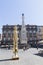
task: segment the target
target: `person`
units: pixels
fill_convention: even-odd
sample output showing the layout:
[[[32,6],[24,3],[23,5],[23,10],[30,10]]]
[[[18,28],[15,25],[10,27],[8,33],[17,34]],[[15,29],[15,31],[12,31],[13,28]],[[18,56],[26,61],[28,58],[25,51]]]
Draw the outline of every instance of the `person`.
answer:
[[[25,47],[23,47],[24,52],[25,51]]]
[[[38,43],[36,41],[36,45],[38,51]]]

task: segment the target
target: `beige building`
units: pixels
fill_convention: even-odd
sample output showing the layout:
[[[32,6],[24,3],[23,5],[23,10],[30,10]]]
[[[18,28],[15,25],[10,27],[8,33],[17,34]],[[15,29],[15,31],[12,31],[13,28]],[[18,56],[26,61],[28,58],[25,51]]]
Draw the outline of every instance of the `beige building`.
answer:
[[[38,26],[37,29],[37,39],[39,40],[43,40],[43,26]]]
[[[41,39],[43,39],[43,26],[41,26]]]

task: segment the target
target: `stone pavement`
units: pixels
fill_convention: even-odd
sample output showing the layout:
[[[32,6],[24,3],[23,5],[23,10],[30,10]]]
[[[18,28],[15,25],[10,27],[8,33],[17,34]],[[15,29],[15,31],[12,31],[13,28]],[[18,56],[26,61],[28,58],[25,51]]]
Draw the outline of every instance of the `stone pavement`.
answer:
[[[43,57],[41,57],[33,54],[39,53],[38,52],[40,49],[37,50],[36,48],[31,48],[25,51],[21,50],[20,49],[18,54],[19,56],[19,60],[7,61],[3,61],[1,62],[0,60],[0,62],[0,65],[43,65]],[[7,59],[5,58],[9,59],[7,58],[12,58],[13,52],[12,54],[12,50],[5,50],[1,49],[3,50],[0,49],[0,59],[1,61],[1,59]]]

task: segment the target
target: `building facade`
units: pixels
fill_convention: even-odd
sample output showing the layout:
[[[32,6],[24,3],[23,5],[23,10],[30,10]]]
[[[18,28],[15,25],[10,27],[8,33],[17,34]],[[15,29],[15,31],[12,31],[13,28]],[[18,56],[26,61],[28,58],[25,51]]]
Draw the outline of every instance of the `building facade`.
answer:
[[[8,46],[9,44],[9,48],[11,44],[12,46],[13,42],[13,27],[15,26],[7,25],[3,25],[2,32],[2,45],[4,45],[4,47]]]
[[[8,46],[13,45],[13,35],[14,27],[15,25],[3,25],[2,32],[2,45],[10,45]],[[32,44],[32,45],[36,44],[37,37],[36,33],[37,35],[37,26],[35,25],[25,25],[27,33],[27,44]],[[17,26],[18,36],[18,45],[22,44],[21,43],[20,41],[21,31],[21,25],[16,25]]]
[[[34,45],[35,44],[36,44],[37,37],[36,33],[37,35],[37,26],[35,25],[26,25],[27,32],[28,44]]]
[[[43,40],[43,26],[37,26],[37,39],[39,40]]]
[[[3,46],[10,45],[8,46],[13,45],[13,36],[14,26],[16,25],[10,25],[6,24],[8,25],[3,25],[2,30],[2,45],[5,45]],[[20,42],[19,37],[20,39],[20,35],[21,25],[17,25],[18,37],[18,42]]]

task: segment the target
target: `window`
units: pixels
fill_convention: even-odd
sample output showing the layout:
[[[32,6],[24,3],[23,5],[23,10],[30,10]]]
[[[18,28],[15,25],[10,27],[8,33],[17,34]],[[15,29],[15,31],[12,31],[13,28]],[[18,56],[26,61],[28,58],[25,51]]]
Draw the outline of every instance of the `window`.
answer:
[[[8,32],[9,33],[11,33],[10,29]]]
[[[29,28],[31,29],[31,25]]]
[[[10,40],[10,37],[7,39]]]
[[[7,38],[4,38],[4,42],[6,39]]]
[[[29,39],[32,40],[32,38]]]
[[[29,32],[32,33],[31,29]]]
[[[35,27],[36,26],[32,27],[35,28]]]
[[[35,31],[34,29],[33,33],[37,32]]]
[[[6,31],[3,31],[3,33],[6,33]]]
[[[8,37],[11,37],[11,35],[12,34],[8,33]]]

